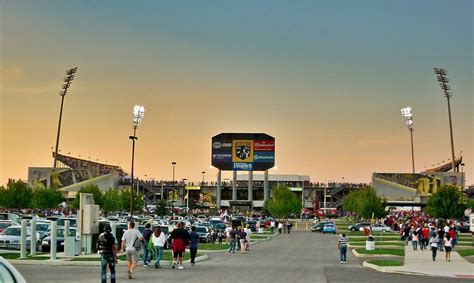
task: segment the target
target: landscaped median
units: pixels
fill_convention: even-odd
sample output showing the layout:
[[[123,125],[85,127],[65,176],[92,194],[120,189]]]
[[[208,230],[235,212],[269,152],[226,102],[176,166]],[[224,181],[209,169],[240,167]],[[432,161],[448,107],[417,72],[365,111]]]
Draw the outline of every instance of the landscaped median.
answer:
[[[403,249],[389,248],[377,248],[374,250],[367,250],[364,248],[355,248],[352,252],[357,256],[364,256],[368,255],[373,256],[404,256],[405,254],[405,250]],[[354,253],[355,250],[356,253]]]
[[[405,263],[401,260],[384,260],[380,259],[382,260],[370,260],[366,261],[367,263],[379,266],[403,266],[404,264]]]

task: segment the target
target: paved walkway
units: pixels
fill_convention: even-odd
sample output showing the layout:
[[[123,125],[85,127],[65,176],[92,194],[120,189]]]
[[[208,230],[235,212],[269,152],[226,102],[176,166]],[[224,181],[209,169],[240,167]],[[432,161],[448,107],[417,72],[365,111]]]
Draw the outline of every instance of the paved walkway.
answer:
[[[404,266],[384,267],[386,271],[394,272],[415,273],[433,276],[453,277],[460,278],[474,278],[474,264],[472,264],[463,259],[457,252],[453,251],[451,254],[451,262],[445,261],[445,252],[440,252],[437,254],[436,261],[432,261],[432,254],[430,250],[426,250],[422,251],[418,249],[418,251],[414,251],[411,245],[405,246],[405,259]]]

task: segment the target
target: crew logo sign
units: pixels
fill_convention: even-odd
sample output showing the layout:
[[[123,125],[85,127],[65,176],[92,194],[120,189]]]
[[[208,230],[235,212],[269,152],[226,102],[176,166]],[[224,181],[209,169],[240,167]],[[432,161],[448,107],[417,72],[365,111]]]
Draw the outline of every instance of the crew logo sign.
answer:
[[[251,140],[234,140],[233,142],[232,153],[232,161],[235,162],[253,162],[254,157],[253,148],[253,141]]]

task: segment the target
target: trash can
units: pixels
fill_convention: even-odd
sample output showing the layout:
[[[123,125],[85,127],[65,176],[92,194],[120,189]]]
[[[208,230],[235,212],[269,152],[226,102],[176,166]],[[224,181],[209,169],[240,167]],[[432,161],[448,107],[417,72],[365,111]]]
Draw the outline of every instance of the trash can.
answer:
[[[371,235],[370,234],[366,241],[366,250],[371,251],[371,250],[375,250],[375,238]]]

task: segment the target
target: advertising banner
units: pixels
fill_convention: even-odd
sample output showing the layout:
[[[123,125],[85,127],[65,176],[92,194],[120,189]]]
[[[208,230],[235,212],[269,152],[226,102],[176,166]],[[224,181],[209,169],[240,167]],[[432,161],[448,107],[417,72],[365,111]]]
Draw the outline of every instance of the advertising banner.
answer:
[[[267,134],[259,133],[223,133],[213,137],[211,144],[211,165],[221,170],[238,171],[265,171],[275,166],[275,139]]]

